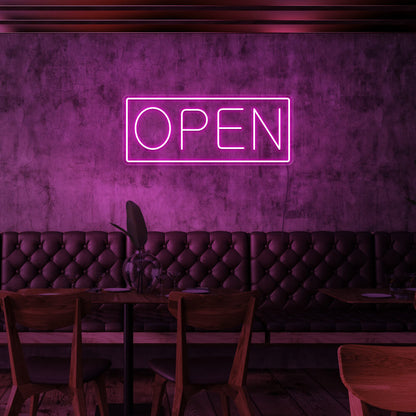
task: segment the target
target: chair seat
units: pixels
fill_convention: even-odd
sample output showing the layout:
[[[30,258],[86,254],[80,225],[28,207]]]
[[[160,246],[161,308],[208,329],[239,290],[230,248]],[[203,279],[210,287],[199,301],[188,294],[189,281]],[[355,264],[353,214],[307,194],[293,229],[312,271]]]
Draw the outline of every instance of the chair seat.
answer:
[[[379,310],[372,308],[363,308],[352,310],[326,310],[283,311],[270,308],[261,310],[258,314],[264,325],[267,330],[275,332],[386,332],[416,331],[416,314],[415,310],[405,307],[393,309]]]
[[[70,360],[66,358],[54,357],[35,357],[37,356],[27,358],[27,364],[30,380],[36,384],[68,384],[70,368]],[[82,363],[83,367],[83,381],[87,382],[97,378],[99,376],[111,366],[111,361],[104,359],[92,359],[84,359]]]
[[[191,384],[207,385],[208,384],[223,384],[227,383],[232,365],[233,358],[227,357],[203,357],[199,358],[192,358],[188,360],[189,380]],[[166,379],[173,382],[175,381],[175,367],[176,363],[175,359],[163,358],[165,359],[153,359],[148,362],[151,369]]]
[[[412,346],[345,345],[344,345],[339,348],[338,353],[341,377],[342,381],[349,391],[362,401],[376,407],[387,410],[401,412],[416,412],[416,397],[414,393],[414,387],[416,383],[416,348]]]
[[[357,382],[351,382],[349,385],[350,390],[358,397],[363,399],[366,402],[375,407],[388,410],[408,413],[416,411],[416,398],[414,395],[414,387],[416,383],[416,375],[410,372],[399,376],[392,376],[388,374],[377,378],[377,383],[374,382],[374,377],[364,377]]]

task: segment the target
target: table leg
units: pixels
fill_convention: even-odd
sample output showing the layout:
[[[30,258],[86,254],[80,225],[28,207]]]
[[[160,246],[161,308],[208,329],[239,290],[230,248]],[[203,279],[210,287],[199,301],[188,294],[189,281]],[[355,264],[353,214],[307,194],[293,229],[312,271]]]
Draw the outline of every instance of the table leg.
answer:
[[[124,401],[123,416],[131,416],[133,413],[133,374],[134,370],[133,347],[133,304],[124,304],[124,371],[124,386],[123,397]]]

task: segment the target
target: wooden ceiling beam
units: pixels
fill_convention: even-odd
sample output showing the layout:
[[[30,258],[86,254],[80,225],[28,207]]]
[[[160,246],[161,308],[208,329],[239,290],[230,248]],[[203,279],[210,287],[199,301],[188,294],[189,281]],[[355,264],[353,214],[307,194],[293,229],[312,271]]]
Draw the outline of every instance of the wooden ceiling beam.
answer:
[[[163,3],[159,1],[146,1],[122,0],[117,2],[108,0],[70,0],[54,1],[18,0],[14,1],[0,0],[0,31],[66,31],[84,32],[105,31],[139,31],[246,32],[260,33],[265,32],[305,33],[358,31],[363,32],[383,31],[416,32],[416,4],[412,1],[338,0],[325,1],[321,0],[225,0],[221,1],[197,0],[192,2],[165,0]]]

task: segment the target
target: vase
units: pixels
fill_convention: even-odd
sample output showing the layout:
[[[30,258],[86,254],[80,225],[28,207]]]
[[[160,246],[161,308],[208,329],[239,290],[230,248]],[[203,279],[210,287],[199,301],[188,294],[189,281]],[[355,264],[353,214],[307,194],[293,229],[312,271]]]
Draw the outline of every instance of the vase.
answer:
[[[149,293],[158,285],[161,269],[160,264],[156,257],[144,250],[137,250],[129,257],[125,261],[123,265],[123,275],[127,288],[133,289],[140,293]]]

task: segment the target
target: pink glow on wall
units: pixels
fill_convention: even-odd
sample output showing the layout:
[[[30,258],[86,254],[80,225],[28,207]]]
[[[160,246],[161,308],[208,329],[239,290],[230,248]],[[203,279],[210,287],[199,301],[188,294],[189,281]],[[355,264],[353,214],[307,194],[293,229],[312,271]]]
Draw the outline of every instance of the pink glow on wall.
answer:
[[[291,122],[290,99],[286,97],[127,97],[125,101],[125,161],[129,164],[287,164],[291,162]]]

